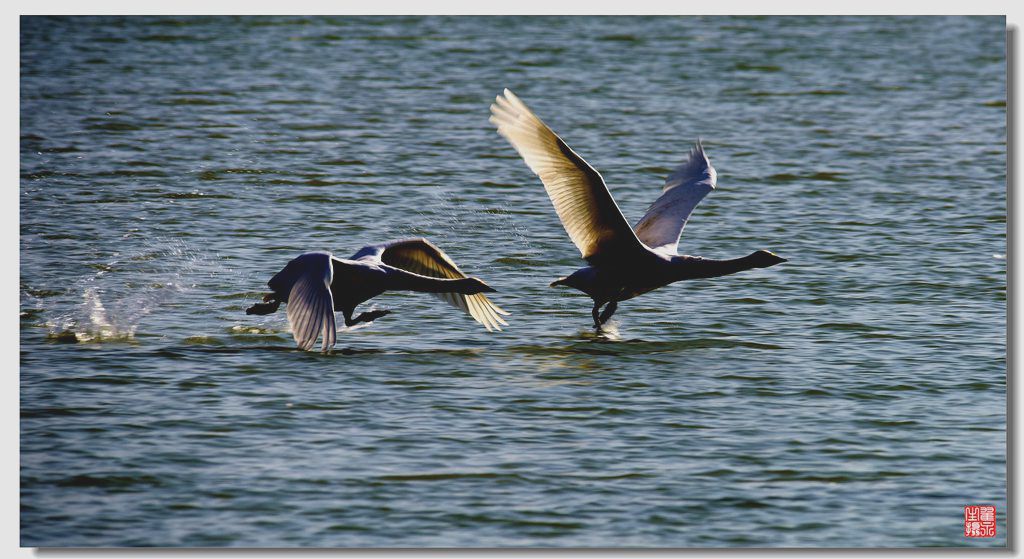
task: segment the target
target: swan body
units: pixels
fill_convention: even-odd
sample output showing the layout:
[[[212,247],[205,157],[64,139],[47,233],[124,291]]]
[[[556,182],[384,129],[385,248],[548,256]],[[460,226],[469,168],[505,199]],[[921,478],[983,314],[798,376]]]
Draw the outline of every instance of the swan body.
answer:
[[[706,195],[716,188],[717,174],[698,139],[687,160],[671,172],[667,178],[661,195],[650,207],[635,227],[631,227],[612,197],[601,175],[575,152],[510,91],[506,88],[491,107],[491,121],[522,157],[530,169],[539,176],[566,231],[589,265],[553,282],[552,286],[565,285],[582,291],[594,300],[592,312],[596,328],[600,328],[617,309],[617,303],[678,281],[722,276],[750,269],[769,267],[787,260],[768,251],[759,250],[739,259],[719,260],[678,254],[678,242],[689,216]]]
[[[448,303],[464,311],[490,331],[499,329],[508,323],[501,317],[509,314],[489,300],[483,293],[496,291],[478,278],[466,276],[442,250],[423,238],[413,238],[364,247],[348,259],[338,258],[327,252],[312,252],[303,254],[292,260],[267,283],[273,292],[264,297],[264,301],[247,309],[247,314],[265,315],[275,312],[282,303],[287,303],[287,315],[297,347],[304,350],[310,350],[318,338],[322,337],[322,351],[329,351],[336,342],[335,311],[342,311],[346,326],[369,322],[391,313],[387,310],[365,312],[353,318],[356,306],[387,291],[411,291],[431,293]]]

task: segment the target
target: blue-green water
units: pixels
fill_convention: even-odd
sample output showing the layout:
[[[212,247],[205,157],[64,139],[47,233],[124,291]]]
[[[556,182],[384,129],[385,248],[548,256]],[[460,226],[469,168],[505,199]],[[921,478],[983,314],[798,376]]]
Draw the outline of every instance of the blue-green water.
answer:
[[[1001,18],[286,18],[22,18],[21,28],[21,537],[24,546],[945,546],[1006,544],[1006,234],[1005,21]],[[686,253],[726,259],[764,247],[790,259],[783,265],[724,278],[676,284],[619,305],[614,336],[593,335],[587,298],[546,285],[582,264],[537,179],[487,121],[489,105],[503,87],[510,87],[604,175],[629,221],[637,220],[698,135],[719,172],[719,186],[693,214],[679,249]],[[396,311],[369,326],[339,334],[338,352],[328,355],[295,351],[283,312],[264,317],[244,315],[275,271],[300,252],[322,248],[346,257],[364,244],[421,234],[439,244],[465,269],[499,288],[493,299],[513,314],[506,332],[490,334],[459,312],[421,294],[386,294],[370,304]],[[962,537],[963,504],[997,505],[998,538],[974,541]]]

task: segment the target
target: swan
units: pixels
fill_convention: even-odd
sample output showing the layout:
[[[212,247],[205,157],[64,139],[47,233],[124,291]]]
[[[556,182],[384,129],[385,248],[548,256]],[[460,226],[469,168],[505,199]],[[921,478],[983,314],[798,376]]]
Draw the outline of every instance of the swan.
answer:
[[[336,342],[335,311],[341,311],[347,327],[362,323],[368,323],[391,313],[388,309],[364,312],[353,318],[353,313],[356,306],[386,291],[411,291],[431,293],[468,314],[490,331],[499,329],[508,323],[501,317],[510,315],[482,294],[496,291],[479,278],[466,276],[442,250],[424,238],[411,238],[363,247],[349,259],[338,258],[327,252],[317,251],[303,254],[292,260],[267,282],[273,292],[264,296],[263,301],[247,309],[246,314],[265,315],[276,312],[282,302],[287,303],[287,316],[296,344],[300,349],[310,350],[322,333],[321,351],[329,351]]]
[[[532,171],[539,176],[567,233],[589,265],[551,283],[552,287],[565,285],[581,291],[593,299],[592,315],[597,330],[615,313],[618,303],[677,281],[722,276],[756,268],[765,268],[787,261],[771,252],[759,250],[740,258],[721,260],[678,254],[678,242],[689,215],[705,196],[715,188],[717,176],[699,139],[690,151],[688,160],[671,172],[667,178],[662,193],[636,225],[631,227],[616,204],[600,174],[575,152],[507,88],[491,107],[490,121],[517,151]]]

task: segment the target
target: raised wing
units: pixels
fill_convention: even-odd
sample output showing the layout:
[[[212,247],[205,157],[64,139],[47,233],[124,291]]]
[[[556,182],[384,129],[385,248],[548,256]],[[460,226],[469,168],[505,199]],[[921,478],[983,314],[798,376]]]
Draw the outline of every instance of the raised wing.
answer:
[[[272,278],[269,283],[276,291],[288,293],[287,306],[287,315],[294,339],[299,349],[310,350],[319,336],[323,336],[321,351],[329,351],[336,343],[336,326],[332,294],[330,288],[333,277],[333,268],[330,254],[322,252],[304,254],[291,261],[284,269]]]
[[[491,106],[490,120],[519,153],[531,170],[539,176],[566,231],[585,259],[646,250],[631,228],[613,199],[600,174],[570,148],[517,97],[506,88],[503,96],[499,95]]]
[[[690,152],[688,161],[679,166],[667,177],[662,195],[652,204],[634,229],[638,238],[654,250],[676,255],[679,240],[689,216],[705,196],[716,187],[717,174],[706,155],[699,139]]]
[[[395,241],[384,245],[378,256],[384,264],[423,276],[444,279],[462,279],[468,277],[460,271],[456,264],[439,248],[422,238]],[[467,313],[489,330],[501,330],[501,326],[509,324],[501,317],[510,315],[491,301],[482,293],[467,295],[450,292],[434,293],[435,296]]]

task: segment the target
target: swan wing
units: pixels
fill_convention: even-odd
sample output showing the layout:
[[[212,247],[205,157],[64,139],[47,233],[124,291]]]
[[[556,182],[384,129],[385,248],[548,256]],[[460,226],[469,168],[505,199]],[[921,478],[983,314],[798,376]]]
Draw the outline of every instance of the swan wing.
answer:
[[[380,247],[379,258],[385,264],[411,273],[433,278],[446,279],[462,279],[467,277],[450,258],[440,248],[423,238],[414,238],[390,242]],[[501,330],[501,326],[509,324],[501,317],[510,314],[492,302],[482,293],[467,295],[452,292],[434,293],[438,298],[468,314],[490,331]]]
[[[322,333],[322,351],[328,351],[336,344],[336,326],[332,293],[330,288],[333,277],[333,267],[330,254],[318,252],[305,254],[293,260],[277,275],[270,282],[271,286],[280,285],[288,295],[286,312],[292,333],[298,347],[304,350],[310,350]]]
[[[716,187],[717,174],[706,155],[699,139],[690,152],[688,160],[677,168],[667,177],[662,194],[649,208],[641,220],[636,224],[635,231],[639,239],[654,250],[676,254],[679,240],[689,216],[703,198]]]
[[[624,253],[628,254],[647,249],[637,237],[615,202],[600,174],[571,149],[518,98],[506,88],[492,106],[490,120],[519,153],[533,172],[539,176],[566,231],[585,259],[602,258]]]

